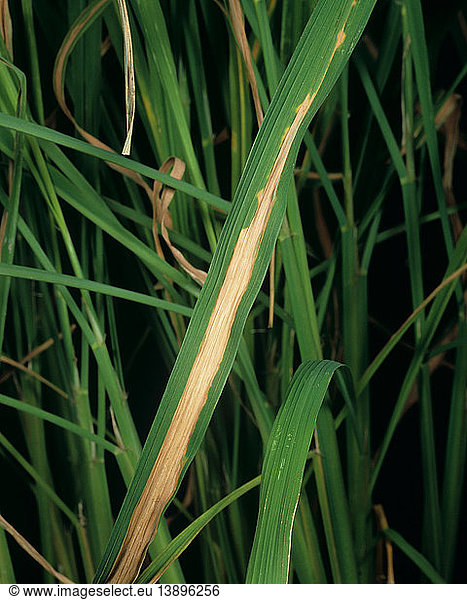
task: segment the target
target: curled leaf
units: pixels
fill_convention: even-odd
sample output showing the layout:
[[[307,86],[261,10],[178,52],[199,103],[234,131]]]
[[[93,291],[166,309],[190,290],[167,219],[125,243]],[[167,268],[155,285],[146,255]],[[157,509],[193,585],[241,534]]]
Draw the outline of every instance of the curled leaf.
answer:
[[[118,0],[118,4],[122,25],[124,40],[124,59],[125,81],[126,126],[126,137],[122,153],[124,155],[130,155],[131,143],[134,123],[136,103],[135,78],[134,70],[133,51],[131,32],[127,8],[124,0]]]
[[[153,234],[158,254],[164,259],[164,256],[157,233],[157,222],[160,223],[161,234],[172,254],[180,266],[196,281],[202,286],[207,276],[206,272],[193,266],[185,257],[182,252],[171,243],[167,228],[172,228],[172,223],[169,208],[176,189],[164,185],[160,182],[155,180],[152,193],[153,217]],[[176,157],[169,157],[159,169],[162,173],[166,173],[177,179],[181,179],[185,170],[185,163]]]
[[[58,52],[54,67],[53,81],[54,91],[61,109],[79,132],[84,139],[94,146],[112,152],[116,152],[114,150],[96,137],[91,134],[79,125],[67,104],[65,97],[65,78],[66,70],[69,58],[78,41],[85,32],[98,17],[108,4],[110,0],[96,0],[82,11],[73,24],[67,34]],[[130,169],[107,162],[110,167],[131,179],[145,190],[150,198],[152,193],[151,189],[141,176]],[[130,111],[127,107],[127,124],[131,124],[131,114],[132,110],[130,105]],[[131,75],[128,75],[128,85],[130,90],[131,84]]]

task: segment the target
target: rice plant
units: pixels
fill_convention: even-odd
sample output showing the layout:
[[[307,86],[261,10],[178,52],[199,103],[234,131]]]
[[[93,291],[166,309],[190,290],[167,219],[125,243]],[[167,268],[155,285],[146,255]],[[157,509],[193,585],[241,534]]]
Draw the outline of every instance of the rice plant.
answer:
[[[460,193],[467,169],[461,94],[465,91],[467,17],[460,1],[440,10],[420,0],[168,0],[6,0],[0,4],[0,386],[2,491],[0,509],[0,582],[155,583],[330,583],[459,582],[464,577],[458,552],[467,535],[463,512],[467,426],[465,412],[467,365],[465,203]]]

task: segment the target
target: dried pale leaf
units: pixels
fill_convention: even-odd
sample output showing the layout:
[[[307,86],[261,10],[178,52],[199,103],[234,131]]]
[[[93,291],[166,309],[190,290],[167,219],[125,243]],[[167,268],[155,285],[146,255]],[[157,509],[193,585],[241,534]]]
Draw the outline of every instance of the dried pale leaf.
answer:
[[[435,116],[435,125],[436,129],[440,129],[445,123],[451,114],[459,109],[459,105],[462,101],[462,97],[458,94],[455,93],[444,99],[444,101],[439,108]],[[414,137],[418,137],[423,132],[418,143],[419,144],[424,143],[426,139],[423,130],[423,124],[422,121],[414,131]],[[403,145],[400,153],[405,154],[405,145]],[[421,107],[418,103],[417,106],[418,111],[421,115]]]
[[[74,582],[53,568],[47,560],[23,537],[1,514],[0,516],[0,526],[13,537],[18,544],[40,565],[48,572],[52,574],[56,579],[62,583],[69,584],[73,584]]]
[[[35,357],[39,355],[45,351],[49,348],[54,344],[56,340],[54,338],[50,338],[32,350],[27,354],[19,361],[22,366],[29,362]],[[4,383],[7,379],[13,375],[14,371],[12,370],[3,374],[0,378],[0,384]],[[72,323],[70,329],[71,334],[76,329],[76,325]],[[61,332],[57,335],[59,340],[63,339],[63,335]]]
[[[386,557],[387,565],[387,569],[386,584],[395,584],[394,570],[393,555],[393,549],[391,541],[387,538],[385,538]],[[373,507],[375,512],[378,524],[378,530],[383,531],[390,528],[382,505],[380,504]]]
[[[339,181],[343,179],[343,174],[341,173],[335,173],[331,172],[329,173],[328,174],[328,178],[332,181]],[[307,179],[318,181],[322,178],[321,177],[320,174],[316,172],[311,171],[307,173]],[[295,169],[294,172],[295,175],[299,175],[301,174],[301,170],[299,169]]]
[[[176,190],[168,186],[163,186],[161,182],[154,181],[152,201],[153,209],[153,234],[158,254],[164,259],[164,256],[157,233],[157,222],[160,222],[161,234],[163,238],[177,262],[191,277],[201,285],[203,285],[207,275],[206,272],[193,266],[175,246],[171,243],[167,228],[172,228],[172,222],[169,210],[170,204]],[[169,157],[160,168],[161,172],[166,173],[177,179],[181,179],[185,170],[185,163],[176,157]]]
[[[35,379],[42,383],[51,389],[64,398],[67,399],[69,398],[67,394],[62,390],[46,379],[38,373],[28,368],[19,362],[5,356],[0,356],[0,363],[8,364],[8,365],[20,370]]]
[[[121,20],[124,39],[124,60],[125,82],[126,125],[126,137],[122,153],[124,155],[130,154],[132,136],[134,124],[136,102],[135,79],[133,55],[133,49],[130,24],[125,0],[118,0],[118,4]]]
[[[239,0],[229,0],[230,14],[232,26],[236,39],[246,67],[248,80],[251,88],[255,109],[258,127],[260,126],[263,120],[263,112],[259,96],[258,88],[252,64],[250,49],[246,35],[243,11]]]

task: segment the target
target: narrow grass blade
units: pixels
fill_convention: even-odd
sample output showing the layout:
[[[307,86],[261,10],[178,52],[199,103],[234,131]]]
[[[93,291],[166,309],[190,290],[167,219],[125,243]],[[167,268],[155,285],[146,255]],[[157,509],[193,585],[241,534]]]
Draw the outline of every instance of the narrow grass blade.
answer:
[[[81,526],[78,517],[63,501],[56,493],[53,489],[44,479],[18,451],[3,434],[0,433],[0,444],[18,463],[31,478],[37,487],[41,489],[44,493],[55,505],[69,520],[72,525],[77,529]]]
[[[22,0],[21,3],[27,34],[31,67],[32,91],[34,99],[35,109],[35,113],[39,122],[43,125],[44,119],[44,110],[41,86],[41,78],[38,49],[35,28],[33,10],[32,0]]]
[[[449,278],[449,284],[445,286],[437,293],[423,329],[421,338],[411,362],[400,391],[398,399],[384,437],[372,474],[371,487],[373,487],[379,474],[389,446],[411,390],[422,364],[429,345],[435,333],[448,302],[454,292],[459,273],[466,268],[467,250],[467,229],[465,227],[451,256],[446,274],[446,283]],[[370,369],[362,377],[367,379]],[[364,386],[360,382],[358,389]]]
[[[193,91],[199,123],[201,139],[201,143],[203,151],[206,177],[208,189],[219,195],[219,188],[214,149],[214,136],[212,124],[211,111],[206,91],[207,87],[205,68],[203,62],[202,47],[196,8],[196,3],[190,3],[188,11],[189,26],[186,29],[186,38],[187,52],[190,72],[193,83]]]
[[[432,583],[443,584],[447,582],[442,577],[425,557],[410,544],[397,532],[391,529],[385,529],[382,533],[398,547],[418,566],[421,571]]]
[[[16,582],[15,574],[14,572],[7,540],[4,529],[0,528],[0,584],[10,584]]]
[[[124,39],[125,91],[126,113],[126,137],[122,152],[123,156],[130,154],[131,143],[136,109],[136,100],[135,79],[133,55],[133,47],[129,17],[125,0],[118,0],[118,4],[122,25]]]
[[[31,414],[56,425],[75,434],[90,440],[102,446],[113,454],[119,454],[122,450],[114,444],[105,440],[93,433],[68,420],[37,407],[4,395],[0,393],[0,404],[14,408],[17,410]]]
[[[13,173],[9,193],[10,197],[7,209],[3,213],[0,225],[0,259],[2,263],[9,264],[13,262],[15,249],[20,198],[22,184],[23,166],[23,156],[24,134],[17,132],[15,136],[13,161]],[[0,280],[0,354],[2,351],[8,302],[10,288],[10,278],[6,277]],[[20,88],[17,106],[17,112],[20,118],[24,118],[25,114],[26,98],[27,88],[25,75],[13,65],[1,58],[1,62],[14,72],[20,83]]]
[[[140,303],[140,304],[164,310],[187,316],[191,316],[193,310],[189,307],[180,305],[155,297],[95,281],[80,278],[69,275],[47,271],[35,268],[12,265],[0,264],[0,275],[13,277],[35,281],[42,281],[53,284],[61,285],[74,288],[83,289],[113,297]]]
[[[367,368],[363,374],[357,385],[357,396],[367,386],[378,369],[413,323],[419,314],[428,304],[439,296],[437,307],[438,309],[439,304],[448,302],[446,296],[449,298],[453,290],[452,285],[467,269],[467,265],[463,265],[447,276],[440,285],[435,288],[405,321],[391,337],[390,339],[380,351]],[[431,312],[432,317],[437,313]],[[448,286],[448,290],[444,289]]]
[[[441,217],[441,223],[447,252],[449,256],[453,248],[452,234],[447,213],[446,201],[443,186],[435,123],[435,119],[429,70],[428,52],[425,34],[421,4],[420,0],[409,0],[404,2],[403,7],[407,14],[408,27],[410,36],[417,86],[422,112],[422,116],[436,195],[438,203],[438,207]]]
[[[461,317],[458,333],[459,346],[457,353],[454,379],[451,396],[451,404],[446,448],[442,497],[443,553],[442,560],[443,574],[449,582],[453,574],[459,532],[461,528],[459,524],[463,510],[462,505],[462,486],[460,482],[464,481],[465,475],[467,439],[467,420],[465,408],[465,394],[467,386],[467,325],[465,317]]]
[[[223,510],[236,500],[252,489],[260,484],[261,477],[258,476],[235,490],[222,499],[196,519],[175,538],[172,541],[151,563],[140,575],[136,581],[137,584],[152,583],[158,582],[158,580],[171,563],[176,560],[210,521]]]
[[[20,546],[36,561],[46,570],[52,574],[56,579],[62,583],[68,584],[73,583],[72,581],[52,567],[48,562],[7,520],[0,514],[0,526],[11,535]]]

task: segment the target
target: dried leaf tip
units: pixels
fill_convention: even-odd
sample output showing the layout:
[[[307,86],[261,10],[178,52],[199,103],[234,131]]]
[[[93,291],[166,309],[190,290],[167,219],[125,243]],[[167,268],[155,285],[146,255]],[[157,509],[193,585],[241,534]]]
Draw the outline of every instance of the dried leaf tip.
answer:
[[[125,156],[130,154],[135,114],[135,101],[136,97],[133,53],[133,49],[131,32],[128,13],[125,0],[118,0],[118,5],[121,21],[124,40],[124,59],[125,81],[125,95],[126,117],[126,137],[122,153]]]

